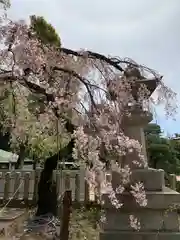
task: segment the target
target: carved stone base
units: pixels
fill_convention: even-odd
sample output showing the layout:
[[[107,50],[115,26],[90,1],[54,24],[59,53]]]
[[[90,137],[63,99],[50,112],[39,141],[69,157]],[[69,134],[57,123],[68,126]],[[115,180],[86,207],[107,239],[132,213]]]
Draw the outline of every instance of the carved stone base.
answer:
[[[120,240],[118,239],[127,240],[175,240],[180,239],[179,221],[179,217],[177,211],[180,205],[180,195],[179,193],[168,188],[164,187],[164,179],[162,179],[163,174],[164,174],[162,170],[158,171],[153,169],[146,169],[142,170],[136,170],[132,177],[132,181],[140,181],[144,182],[148,203],[146,207],[140,207],[136,202],[134,198],[127,192],[117,196],[118,200],[123,203],[123,207],[120,209],[115,209],[110,202],[107,195],[103,196],[105,203],[104,207],[107,221],[103,225],[103,230],[100,235],[100,240]],[[134,215],[140,221],[141,227],[139,232],[133,229],[130,225],[130,221],[129,219],[130,215]]]
[[[139,182],[143,182],[145,190],[152,191],[161,191],[165,185],[164,176],[164,172],[162,169],[158,169],[148,168],[146,169],[138,169],[133,171],[131,177],[131,183]]]
[[[130,179],[130,185],[137,182],[143,182],[145,190],[150,191],[162,191],[165,185],[164,176],[164,171],[160,169],[147,168],[145,169],[137,169],[133,170]],[[115,172],[113,172],[112,175],[112,184],[115,188],[116,187],[119,185],[119,181],[120,177],[119,173]]]

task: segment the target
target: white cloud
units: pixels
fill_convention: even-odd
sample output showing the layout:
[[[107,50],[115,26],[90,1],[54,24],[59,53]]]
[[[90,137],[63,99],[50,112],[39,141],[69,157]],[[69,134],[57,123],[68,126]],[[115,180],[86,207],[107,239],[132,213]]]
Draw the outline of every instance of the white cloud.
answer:
[[[78,0],[74,1],[70,0],[54,0],[50,1],[46,0],[11,0],[12,4],[10,15],[14,18],[24,18],[28,19],[28,16],[33,14],[42,15],[55,26],[61,37],[64,46],[72,48],[85,48],[104,53],[124,57],[129,57],[142,64],[144,64],[159,71],[164,77],[165,82],[177,92],[180,92],[179,70],[180,62],[180,32],[179,28],[180,16],[180,0],[175,0],[171,1],[167,0],[138,0],[134,1],[130,0],[113,0],[109,1],[99,0],[93,0],[89,1],[85,0]],[[174,131],[171,124],[167,129]],[[164,119],[161,120],[163,125]],[[177,117],[180,121],[180,116]]]

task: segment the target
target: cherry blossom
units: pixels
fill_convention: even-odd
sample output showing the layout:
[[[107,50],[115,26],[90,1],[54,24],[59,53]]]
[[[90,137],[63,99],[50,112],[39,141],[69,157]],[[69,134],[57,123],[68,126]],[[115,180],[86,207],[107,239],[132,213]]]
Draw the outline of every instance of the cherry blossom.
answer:
[[[0,60],[1,64],[0,73],[0,80],[1,86],[4,85],[4,91],[8,91],[11,98],[10,104],[14,103],[15,107],[3,109],[4,116],[2,120],[5,129],[11,128],[12,136],[11,143],[18,146],[23,143],[27,143],[31,148],[33,145],[33,141],[37,136],[42,135],[46,137],[56,135],[57,127],[56,123],[58,119],[58,134],[62,137],[65,131],[69,138],[75,138],[75,146],[73,152],[74,159],[86,165],[86,180],[97,189],[99,185],[103,185],[113,206],[120,208],[124,205],[117,199],[116,194],[122,194],[126,189],[126,185],[130,182],[131,168],[131,164],[123,163],[124,157],[128,155],[137,155],[136,159],[132,159],[132,164],[136,167],[147,167],[147,162],[143,156],[141,143],[134,139],[130,139],[124,132],[123,119],[131,114],[131,110],[135,107],[139,107],[142,111],[144,101],[150,103],[150,93],[145,84],[141,84],[139,80],[153,79],[158,82],[160,95],[158,101],[165,102],[165,107],[169,116],[172,109],[175,112],[175,106],[169,101],[174,99],[175,95],[170,89],[165,86],[160,75],[154,71],[144,66],[140,65],[129,59],[124,59],[103,56],[104,55],[86,50],[75,51],[61,47],[57,48],[52,46],[42,44],[34,35],[29,26],[23,21],[14,22],[8,19],[3,19],[0,28],[0,38],[2,46],[0,53]],[[147,203],[145,192],[142,183],[135,183],[131,188],[131,192],[139,206],[145,206]],[[118,171],[121,180],[118,187],[114,190],[110,182],[107,182],[105,176],[108,171]],[[42,103],[41,110],[39,105],[36,110],[31,111],[28,106],[29,102],[28,98],[30,95],[37,96]],[[68,118],[76,129],[72,135],[66,132],[64,124]],[[137,225],[139,230],[139,223],[130,215],[132,226]]]

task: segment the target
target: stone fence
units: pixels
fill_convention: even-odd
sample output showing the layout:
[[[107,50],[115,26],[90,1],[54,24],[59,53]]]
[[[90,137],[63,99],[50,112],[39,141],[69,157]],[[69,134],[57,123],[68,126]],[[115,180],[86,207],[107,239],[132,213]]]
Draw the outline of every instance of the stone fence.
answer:
[[[0,202],[1,206],[6,205],[9,207],[18,207],[22,208],[30,206],[36,204],[37,200],[38,182],[39,182],[41,170],[29,170],[31,171],[24,170],[8,172],[7,170],[0,170]],[[59,171],[58,170],[53,172],[53,177],[57,184],[57,192],[59,200],[63,194],[67,190],[71,190],[72,192],[73,201],[78,203],[87,202],[94,199],[94,194],[90,190],[88,185],[84,178],[84,170],[80,170],[76,171],[77,170],[65,171],[67,170]]]

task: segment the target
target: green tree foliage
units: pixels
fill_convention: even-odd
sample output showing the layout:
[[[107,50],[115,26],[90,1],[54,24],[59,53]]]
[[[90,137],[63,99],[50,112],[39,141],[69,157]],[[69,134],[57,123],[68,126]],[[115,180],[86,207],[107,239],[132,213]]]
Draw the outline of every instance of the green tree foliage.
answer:
[[[25,88],[20,86],[12,85],[11,88],[8,84],[0,88],[1,96],[5,96],[0,102],[0,125],[1,129],[0,140],[0,148],[9,151],[15,152],[20,156],[18,161],[17,168],[22,167],[23,163],[25,157],[33,158],[38,160],[43,159],[47,157],[57,151],[58,151],[59,147],[63,145],[67,135],[62,129],[64,129],[60,121],[57,128],[57,121],[54,117],[52,113],[47,106],[41,111],[34,106],[34,108],[28,107],[32,100],[30,97],[32,94]],[[4,91],[8,94],[3,95]]]
[[[32,15],[31,17],[30,15],[30,22],[31,28],[35,34],[36,37],[44,44],[48,44],[52,46],[60,47],[61,43],[61,42],[60,38],[55,29],[51,24],[46,21],[43,17],[39,16]]]
[[[171,138],[170,140],[171,144],[173,147],[175,149],[177,158],[180,159],[180,134],[177,134],[176,132],[175,137]]]
[[[154,123],[150,123],[150,125],[149,123],[145,130],[145,134],[149,136],[154,135],[154,136],[158,136],[162,133],[161,130],[160,126]]]
[[[150,123],[145,129],[145,134],[147,142],[147,151],[149,163],[149,166],[155,168],[160,168],[165,170],[165,172],[170,173],[179,173],[180,171],[180,144],[179,144],[171,139],[162,136],[162,132],[160,126],[156,124],[152,123]]]

